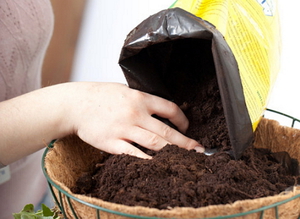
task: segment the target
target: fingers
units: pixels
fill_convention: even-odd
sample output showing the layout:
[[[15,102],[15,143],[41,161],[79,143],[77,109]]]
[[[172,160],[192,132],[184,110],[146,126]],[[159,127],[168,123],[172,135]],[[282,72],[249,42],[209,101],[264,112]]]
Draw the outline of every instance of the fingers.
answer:
[[[149,112],[156,115],[167,119],[173,124],[177,127],[180,132],[185,133],[189,125],[189,122],[185,115],[179,107],[174,103],[165,99],[155,96],[150,95],[146,98],[149,100],[145,103],[148,105]]]
[[[167,144],[169,144],[171,143],[159,135],[156,134],[148,130],[144,129],[140,127],[135,127],[128,132],[126,133],[126,137],[124,140],[131,142],[134,142],[146,148],[157,151],[158,150],[159,150]]]
[[[144,119],[140,129],[129,135],[128,137],[138,144],[153,150],[159,150],[167,144],[174,144],[180,147],[185,148],[189,150],[194,149],[196,146],[200,152],[202,147],[204,149],[201,144],[196,141],[192,139],[187,137],[181,133],[176,130],[165,124],[159,120],[152,117],[148,117]]]
[[[126,138],[117,140],[112,142],[106,142],[109,146],[105,148],[105,151],[112,154],[126,154],[137,157],[145,159],[151,159],[152,157],[146,154],[130,143],[134,142],[148,149],[158,151],[166,145],[171,143],[187,149],[189,150],[194,149],[198,152],[204,152],[204,149],[199,143],[192,139],[188,138],[182,134],[166,125],[162,123],[162,129],[166,128],[168,133],[172,136],[170,141],[166,141],[167,137],[163,137],[159,135],[153,133],[147,130],[138,127],[134,128],[129,132],[127,132]]]
[[[144,159],[151,159],[152,157],[143,152],[136,147],[130,143],[123,140],[118,140],[112,143],[113,147],[109,146],[105,151],[112,154],[127,154],[129,155],[138,157]]]
[[[136,125],[145,131],[139,130],[138,132],[136,129],[134,133],[127,137],[140,145],[141,145],[150,149],[156,150],[160,149],[168,143],[177,145],[180,147],[185,148],[189,150],[196,148],[200,152],[205,150],[202,145],[196,141],[183,135],[182,133],[185,133],[189,125],[189,122],[185,115],[179,107],[174,103],[165,99],[152,95],[145,93],[143,99],[144,104],[146,105],[146,109],[148,110],[148,114],[138,120]],[[152,117],[153,113],[154,114],[160,117],[168,119],[171,123],[175,125],[179,131],[172,128],[161,121],[157,119]]]

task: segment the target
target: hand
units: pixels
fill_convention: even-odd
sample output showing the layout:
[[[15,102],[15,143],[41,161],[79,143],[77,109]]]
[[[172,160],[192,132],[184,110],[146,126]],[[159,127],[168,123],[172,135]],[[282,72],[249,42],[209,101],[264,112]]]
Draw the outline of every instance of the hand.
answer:
[[[112,154],[120,154],[124,153],[143,158],[151,158],[130,143],[134,142],[140,145],[153,150],[159,150],[167,144],[175,144],[179,146],[190,150],[196,148],[202,150],[202,146],[197,142],[183,135],[188,127],[188,121],[184,114],[176,104],[159,97],[145,93],[129,88],[125,85],[114,83],[77,83],[78,88],[73,88],[76,92],[76,99],[73,97],[73,106],[69,106],[71,111],[70,116],[72,116],[69,121],[72,121],[75,133],[84,141],[97,148]],[[166,118],[177,127],[178,131],[170,127],[151,115],[155,115]]]
[[[42,148],[53,139],[59,139],[71,134],[76,134],[84,141],[97,148],[112,154],[120,154],[124,153],[143,158],[151,158],[131,144],[134,142],[140,145],[153,150],[158,150],[165,146],[167,143],[174,144],[187,149],[195,149],[200,152],[204,151],[203,147],[195,141],[183,135],[188,127],[188,121],[183,112],[173,103],[159,97],[131,89],[124,85],[115,83],[75,82],[71,82],[47,87],[4,101],[0,103],[0,131],[0,138],[1,142],[0,147],[0,162],[4,164],[9,164]],[[167,119],[176,126],[179,131],[177,131],[152,116],[155,115]]]

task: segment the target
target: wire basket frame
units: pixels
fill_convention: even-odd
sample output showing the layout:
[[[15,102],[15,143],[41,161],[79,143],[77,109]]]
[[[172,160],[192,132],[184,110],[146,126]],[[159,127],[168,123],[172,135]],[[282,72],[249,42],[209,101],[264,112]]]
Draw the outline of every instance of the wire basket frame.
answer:
[[[137,215],[130,214],[112,210],[95,205],[82,200],[75,197],[63,189],[52,180],[47,173],[47,170],[45,166],[45,158],[49,150],[49,148],[53,148],[53,145],[55,141],[54,139],[45,150],[43,155],[42,164],[42,169],[45,176],[48,182],[49,187],[54,200],[57,206],[61,212],[65,219],[68,218],[66,213],[64,204],[63,200],[63,196],[66,196],[67,204],[72,213],[73,218],[77,219],[81,217],[75,211],[71,200],[82,204],[90,207],[95,210],[98,219],[100,219],[100,211],[129,218],[152,219],[159,219],[159,217],[149,217]],[[244,212],[230,215],[221,216],[205,218],[194,218],[197,219],[218,219],[239,218],[243,218],[243,216],[250,215],[258,212],[260,219],[264,219],[264,214],[266,210],[273,209],[274,214],[274,218],[279,219],[279,212],[278,210],[279,206],[289,202],[296,199],[300,198],[300,194],[294,196],[267,206]],[[267,111],[283,116],[291,120],[290,127],[294,127],[296,123],[300,124],[300,120],[288,115],[271,109],[267,109]],[[58,192],[57,195],[54,191],[55,188]],[[300,219],[300,214],[297,218]]]

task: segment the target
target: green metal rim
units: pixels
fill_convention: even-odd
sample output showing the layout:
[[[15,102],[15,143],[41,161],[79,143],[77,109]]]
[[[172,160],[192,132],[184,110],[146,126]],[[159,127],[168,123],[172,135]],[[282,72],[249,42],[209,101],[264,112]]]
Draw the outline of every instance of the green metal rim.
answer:
[[[276,114],[278,114],[288,118],[292,120],[291,127],[294,127],[295,123],[295,122],[299,122],[300,124],[300,120],[296,118],[281,112],[275,110],[269,109],[267,109],[265,110]]]
[[[99,215],[100,211],[131,218],[150,219],[163,219],[159,217],[148,217],[130,214],[125,213],[112,210],[95,205],[82,200],[75,197],[63,189],[58,185],[48,176],[46,167],[45,166],[45,158],[49,150],[49,148],[53,148],[53,145],[55,141],[54,139],[45,150],[43,154],[42,163],[42,169],[45,176],[47,180],[53,196],[57,204],[64,215],[64,209],[61,205],[58,199],[55,195],[53,191],[53,187],[59,191],[59,196],[61,196],[61,193],[65,195],[70,205],[69,199],[75,200],[75,201],[95,209],[97,212],[98,218],[100,218]],[[300,198],[300,194],[299,194],[292,197],[276,203],[256,209],[240,213],[229,215],[221,216],[206,218],[193,218],[196,219],[224,219],[231,218],[240,217],[255,213],[261,213],[259,217],[263,219],[264,211],[269,209],[274,208],[275,212],[274,211],[275,218],[279,218],[278,215],[278,206],[282,205],[295,199]],[[282,115],[292,119],[292,128],[295,122],[295,121],[300,122],[300,120],[293,117],[277,111],[269,109],[266,110],[268,111]],[[74,217],[77,218],[77,216]]]

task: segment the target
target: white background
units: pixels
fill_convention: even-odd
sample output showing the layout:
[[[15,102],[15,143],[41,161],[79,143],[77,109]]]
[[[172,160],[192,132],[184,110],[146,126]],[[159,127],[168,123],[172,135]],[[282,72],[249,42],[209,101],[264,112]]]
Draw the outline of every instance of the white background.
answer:
[[[125,39],[128,33],[142,21],[151,15],[171,6],[175,0],[114,0],[108,1],[88,0],[83,24],[73,70],[73,81],[109,81],[126,83],[122,72],[118,64],[119,55]],[[281,69],[274,87],[271,93],[268,108],[279,111],[300,119],[300,108],[299,97],[300,81],[299,69],[300,61],[299,57],[300,47],[300,35],[298,19],[299,14],[300,2],[292,0],[278,0],[278,7],[281,21],[282,37],[282,52]],[[290,121],[287,122],[272,114],[266,116],[279,120],[283,125],[289,125]],[[295,126],[300,128],[300,123]]]

